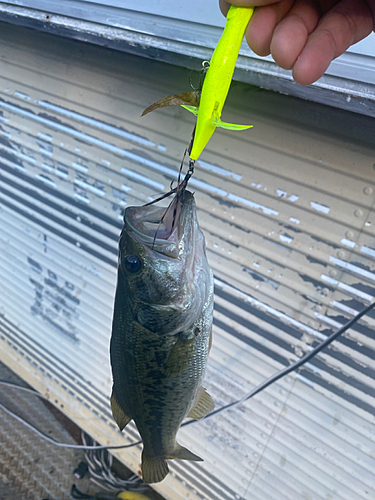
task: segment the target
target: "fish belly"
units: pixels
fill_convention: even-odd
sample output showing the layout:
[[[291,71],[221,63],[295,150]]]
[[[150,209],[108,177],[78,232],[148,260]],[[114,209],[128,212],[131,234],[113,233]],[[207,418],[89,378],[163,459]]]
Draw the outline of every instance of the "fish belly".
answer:
[[[119,404],[127,416],[134,420],[141,435],[146,453],[150,456],[165,457],[173,455],[176,434],[183,420],[189,412],[202,382],[207,361],[209,338],[209,332],[201,332],[194,341],[194,352],[189,363],[181,373],[168,374],[168,360],[172,349],[176,343],[176,337],[160,336],[144,328],[138,322],[134,321],[114,332],[111,344],[111,354],[114,383],[114,393]],[[203,318],[199,318],[196,323],[200,326]]]
[[[164,459],[175,458],[191,460],[201,459],[176,443],[176,434],[182,422],[194,405],[198,398],[207,362],[212,321],[213,292],[205,305],[201,314],[189,329],[189,333],[183,332],[176,335],[159,334],[146,329],[136,321],[126,300],[126,296],[119,282],[116,296],[110,352],[113,377],[113,393],[125,417],[123,426],[133,418],[136,424],[144,445],[142,461],[157,460],[163,461],[165,469],[158,475],[150,477],[147,482],[160,481],[169,471]]]

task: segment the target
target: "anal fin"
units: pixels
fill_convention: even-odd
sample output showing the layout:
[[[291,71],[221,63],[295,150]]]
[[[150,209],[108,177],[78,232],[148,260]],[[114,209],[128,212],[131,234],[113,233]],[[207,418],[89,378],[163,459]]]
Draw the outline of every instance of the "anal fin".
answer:
[[[204,417],[214,409],[215,405],[214,401],[211,397],[203,387],[201,387],[200,390],[197,402],[187,415],[187,417],[198,420]]]
[[[174,451],[172,455],[171,456],[167,456],[166,458],[171,459],[186,460],[195,461],[203,461],[203,459],[196,455],[186,448],[176,443],[176,446]]]
[[[127,424],[131,421],[131,417],[127,416],[121,407],[117,400],[113,391],[112,392],[111,399],[110,399],[112,414],[120,430],[122,431]]]

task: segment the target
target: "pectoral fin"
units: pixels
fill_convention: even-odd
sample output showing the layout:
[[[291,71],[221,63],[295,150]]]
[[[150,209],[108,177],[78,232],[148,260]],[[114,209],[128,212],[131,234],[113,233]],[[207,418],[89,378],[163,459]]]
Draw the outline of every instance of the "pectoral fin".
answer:
[[[221,121],[221,119],[217,117],[212,119],[213,124],[214,126],[222,128],[232,130],[243,130],[248,129],[253,127],[253,125],[245,125],[233,124]]]
[[[177,340],[171,350],[166,361],[165,368],[165,372],[167,376],[176,376],[184,372],[189,364],[194,354],[195,344],[195,335],[190,338],[185,335],[185,332],[181,332],[178,336]]]
[[[120,430],[122,431],[125,427],[131,420],[131,418],[126,415],[119,404],[114,394],[114,392],[112,392],[111,399],[110,398],[112,414]]]
[[[204,417],[214,409],[215,404],[210,395],[206,391],[202,386],[196,403],[187,416],[188,417],[193,419],[198,420]]]
[[[168,106],[179,105],[187,105],[198,106],[199,104],[201,92],[199,91],[190,91],[175,95],[171,95],[164,98],[152,104],[144,110],[141,116],[143,116],[151,112],[156,109]]]

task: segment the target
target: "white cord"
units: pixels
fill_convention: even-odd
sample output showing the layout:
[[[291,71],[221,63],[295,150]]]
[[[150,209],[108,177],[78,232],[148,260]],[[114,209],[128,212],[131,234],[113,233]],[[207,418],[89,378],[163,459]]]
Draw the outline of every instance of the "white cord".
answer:
[[[315,356],[360,319],[364,315],[374,308],[375,302],[373,302],[356,315],[335,332],[330,335],[316,347],[289,366],[285,367],[275,374],[270,377],[239,400],[233,402],[223,406],[215,410],[199,421],[191,420],[181,425],[184,426],[191,425],[211,417],[225,410],[238,405],[244,402],[263,390],[270,385],[291,372],[297,369]],[[96,446],[75,445],[60,443],[51,438],[40,431],[35,427],[17,415],[0,403],[0,408],[30,429],[45,440],[59,447],[63,447],[75,449],[88,450],[102,450],[128,448],[143,443],[140,440],[128,445],[107,446]],[[45,400],[50,401],[49,399],[33,390],[8,381],[0,380],[0,385],[12,387],[31,393]]]

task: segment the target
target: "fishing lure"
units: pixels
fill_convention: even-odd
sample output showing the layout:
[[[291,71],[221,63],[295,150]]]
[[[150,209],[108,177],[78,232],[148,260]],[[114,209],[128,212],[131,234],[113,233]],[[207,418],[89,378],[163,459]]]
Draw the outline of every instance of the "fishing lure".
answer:
[[[201,80],[199,87],[193,91],[169,96],[154,103],[144,110],[142,116],[158,108],[173,105],[180,105],[197,116],[197,121],[193,136],[191,147],[189,147],[189,157],[194,161],[198,159],[217,127],[233,130],[244,130],[252,127],[252,125],[240,125],[228,123],[221,121],[221,114],[229,89],[234,71],[236,62],[245,31],[254,11],[254,7],[239,7],[232,5],[228,11],[226,25],[209,64],[203,63],[203,68]]]
[[[254,11],[254,7],[239,7],[232,5],[228,12],[226,26],[213,54],[203,84],[199,107],[192,106],[184,104],[181,106],[198,116],[192,148],[190,154],[190,158],[195,161],[200,155],[210,139],[217,127],[233,130],[243,130],[253,127],[222,122],[221,117],[222,110],[228,93],[240,47],[244,36],[245,31]]]

